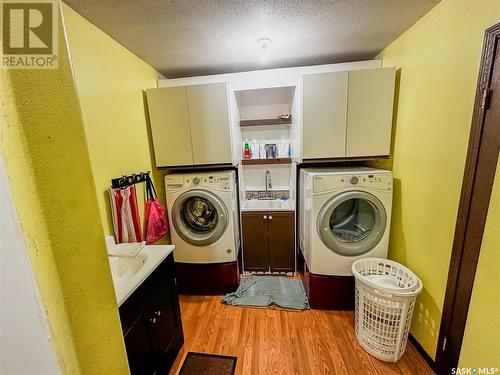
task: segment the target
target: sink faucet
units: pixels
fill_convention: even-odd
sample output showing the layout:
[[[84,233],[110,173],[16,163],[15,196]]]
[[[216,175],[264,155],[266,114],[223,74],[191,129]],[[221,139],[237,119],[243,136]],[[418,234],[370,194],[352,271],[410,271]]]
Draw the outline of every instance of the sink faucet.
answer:
[[[272,188],[271,177],[270,171],[268,170],[266,170],[265,175],[265,188],[266,192],[270,189]]]

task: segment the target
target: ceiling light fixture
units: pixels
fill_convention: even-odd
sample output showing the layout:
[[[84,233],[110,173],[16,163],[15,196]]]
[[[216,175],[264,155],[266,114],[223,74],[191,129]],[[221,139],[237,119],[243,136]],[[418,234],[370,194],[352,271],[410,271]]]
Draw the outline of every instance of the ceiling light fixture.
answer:
[[[261,38],[257,40],[257,44],[259,49],[260,60],[262,64],[265,64],[269,61],[270,57],[270,51],[271,39],[269,38]]]

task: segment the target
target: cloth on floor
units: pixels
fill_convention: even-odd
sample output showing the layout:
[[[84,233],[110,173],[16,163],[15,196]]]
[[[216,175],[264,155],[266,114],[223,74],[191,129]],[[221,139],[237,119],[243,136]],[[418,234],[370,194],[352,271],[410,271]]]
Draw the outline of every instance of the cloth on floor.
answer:
[[[297,279],[293,279],[285,277],[252,275],[243,279],[235,292],[227,294],[222,300],[222,303],[238,306],[250,306],[265,307],[275,305],[289,309],[304,310],[309,308],[308,300],[301,281]]]

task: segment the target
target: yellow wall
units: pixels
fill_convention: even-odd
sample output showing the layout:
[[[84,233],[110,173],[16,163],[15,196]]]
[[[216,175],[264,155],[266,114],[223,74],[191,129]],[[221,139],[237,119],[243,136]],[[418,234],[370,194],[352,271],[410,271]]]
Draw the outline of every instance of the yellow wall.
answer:
[[[102,227],[97,219],[99,213],[83,126],[61,22],[59,28],[59,68],[55,70],[0,70],[0,148],[8,175],[10,188],[43,304],[47,315],[52,342],[63,372],[67,374],[122,374],[128,371],[120,324],[103,237]]]
[[[143,90],[155,87],[158,74],[155,70],[99,29],[94,26],[65,4],[63,8],[65,25],[67,30],[70,52],[86,135],[103,228],[106,234],[113,234],[107,190],[111,179],[126,174],[149,170],[154,172],[153,177],[160,200],[164,201],[164,183],[156,170],[146,117],[145,105],[143,99]],[[138,194],[139,213],[142,220],[144,199],[142,184],[137,184]]]
[[[500,320],[498,316],[500,309],[500,298],[497,290],[500,285],[500,253],[499,249],[500,239],[500,160],[497,166],[494,186],[492,193],[478,265],[475,277],[473,290],[459,362],[459,367],[479,367],[496,368],[500,367],[500,341],[498,335],[500,331]]]
[[[382,52],[383,66],[400,68],[396,115],[393,133],[393,159],[387,163],[378,166],[392,168],[395,180],[394,202],[389,257],[406,265],[420,276],[425,288],[417,300],[411,332],[431,357],[435,357],[440,320],[444,298],[462,178],[463,174],[484,30],[500,20],[500,2],[496,0],[486,1],[472,1],[444,0]]]

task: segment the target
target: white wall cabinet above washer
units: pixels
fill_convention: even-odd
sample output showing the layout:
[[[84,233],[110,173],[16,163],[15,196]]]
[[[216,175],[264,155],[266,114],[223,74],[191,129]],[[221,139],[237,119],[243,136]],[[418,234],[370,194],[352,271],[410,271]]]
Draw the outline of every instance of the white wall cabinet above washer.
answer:
[[[394,95],[395,73],[395,68],[360,70],[311,74],[304,74],[301,79],[302,95],[296,97],[301,103],[302,117],[299,122],[301,138],[301,154],[299,159],[311,159],[386,156],[390,154],[390,145]]]
[[[232,148],[230,122],[230,114],[227,83],[212,83],[209,84],[150,89],[146,91],[156,162],[158,167],[199,165],[208,164],[225,164],[232,163]]]
[[[375,156],[384,156],[390,154],[390,148],[395,81],[395,68],[384,68],[382,69],[374,69],[353,71],[349,72],[348,87],[347,116],[346,157]]]
[[[322,158],[336,158],[345,156],[346,120],[346,112],[348,95],[348,71],[336,72],[304,75],[302,83],[303,95],[303,106],[302,119],[304,126],[304,130],[302,135],[303,153],[302,157],[307,159]]]
[[[155,157],[157,166],[181,166],[193,164],[193,158],[191,136],[185,87],[174,87],[169,88],[151,89],[146,91]]]

